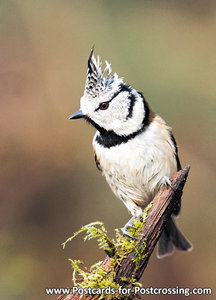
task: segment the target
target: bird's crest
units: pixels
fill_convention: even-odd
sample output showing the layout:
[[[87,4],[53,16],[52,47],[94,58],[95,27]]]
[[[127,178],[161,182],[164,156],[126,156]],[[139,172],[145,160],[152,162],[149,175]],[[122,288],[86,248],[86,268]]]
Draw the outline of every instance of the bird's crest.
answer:
[[[99,56],[97,57],[97,61],[93,54],[94,46],[91,51],[90,55],[88,59],[88,64],[87,77],[85,87],[85,94],[91,97],[96,97],[101,94],[113,88],[113,83],[117,83],[119,80],[122,81],[122,79],[120,79],[116,73],[112,76],[110,77],[111,72],[112,72],[111,66],[106,60],[105,62],[106,66],[103,70],[102,67],[102,63],[100,60]]]

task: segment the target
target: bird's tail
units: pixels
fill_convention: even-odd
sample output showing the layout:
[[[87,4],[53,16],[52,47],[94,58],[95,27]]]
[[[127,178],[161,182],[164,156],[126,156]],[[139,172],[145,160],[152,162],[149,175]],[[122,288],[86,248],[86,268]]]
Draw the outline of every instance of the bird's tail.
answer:
[[[170,217],[166,226],[160,237],[159,242],[158,251],[157,255],[159,259],[172,254],[174,249],[174,245],[178,250],[184,251],[188,251],[192,250],[192,245],[184,236],[177,227],[172,217]]]

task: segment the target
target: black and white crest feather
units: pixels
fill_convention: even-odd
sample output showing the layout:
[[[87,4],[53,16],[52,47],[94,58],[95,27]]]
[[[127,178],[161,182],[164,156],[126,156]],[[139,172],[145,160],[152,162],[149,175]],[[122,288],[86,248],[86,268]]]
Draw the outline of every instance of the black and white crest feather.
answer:
[[[99,57],[95,58],[93,54],[93,50],[92,48],[88,61],[88,66],[86,83],[84,93],[80,102],[80,108],[85,119],[87,121],[91,124],[99,131],[100,135],[97,140],[106,147],[110,147],[119,144],[124,143],[135,136],[136,134],[140,134],[149,123],[149,111],[147,103],[142,95],[133,88],[124,82],[122,78],[115,73],[111,75],[112,70],[110,64],[105,60],[105,67],[102,69],[102,63]],[[108,107],[106,109],[102,109],[102,104],[104,104]]]
[[[115,73],[111,78],[110,76],[111,72],[112,72],[110,64],[106,61],[105,62],[106,66],[103,71],[102,67],[102,63],[100,60],[99,56],[97,57],[97,61],[93,54],[94,48],[92,48],[88,61],[88,65],[87,76],[85,87],[85,95],[89,95],[91,97],[97,97],[97,96],[102,94],[108,90],[113,88],[112,84],[117,81],[118,77],[119,76]]]

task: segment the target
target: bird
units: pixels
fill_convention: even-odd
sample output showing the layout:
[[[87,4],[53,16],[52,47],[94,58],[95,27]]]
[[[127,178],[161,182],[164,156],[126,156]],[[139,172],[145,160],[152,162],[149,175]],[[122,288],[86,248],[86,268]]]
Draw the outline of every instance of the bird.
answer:
[[[94,127],[96,130],[93,140],[93,146],[96,165],[99,171],[101,171],[111,189],[114,193],[125,205],[133,217],[125,225],[122,229],[123,234],[130,236],[128,232],[128,228],[133,225],[133,219],[142,216],[144,210],[158,192],[161,186],[166,185],[171,185],[170,177],[177,171],[181,169],[177,145],[172,130],[160,116],[151,110],[148,103],[141,92],[124,82],[123,78],[118,76],[116,72],[112,75],[111,65],[106,61],[103,69],[99,55],[96,59],[93,54],[94,46],[91,50],[88,60],[87,76],[83,95],[80,100],[80,110],[72,114],[68,119],[78,119],[82,118]],[[181,200],[179,200],[174,209],[159,239],[157,257],[161,258],[173,253],[174,248],[184,251],[188,251],[192,249],[192,245],[184,236],[182,232],[178,229],[174,219],[179,215],[181,206]]]

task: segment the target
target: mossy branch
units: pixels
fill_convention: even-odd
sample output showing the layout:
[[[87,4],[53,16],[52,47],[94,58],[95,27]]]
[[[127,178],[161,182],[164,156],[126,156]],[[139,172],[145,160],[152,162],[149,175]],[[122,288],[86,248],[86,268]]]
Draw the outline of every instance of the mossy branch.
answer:
[[[150,257],[167,221],[172,213],[174,206],[181,197],[190,167],[190,165],[178,172],[172,177],[172,187],[162,187],[149,205],[145,210],[140,220],[134,219],[134,228],[130,228],[130,234],[135,238],[133,239],[123,236],[116,229],[116,240],[109,238],[102,222],[94,222],[83,227],[63,244],[63,247],[76,236],[82,232],[86,231],[87,233],[84,239],[88,240],[93,238],[97,238],[99,246],[108,254],[104,261],[96,264],[85,272],[80,266],[81,262],[78,260],[71,260],[74,271],[73,274],[73,281],[75,285],[81,288],[106,288],[110,287],[118,291],[118,286],[127,287],[133,287],[139,285],[139,281],[148,263]],[[73,295],[61,296],[57,299],[72,300],[76,300],[81,299],[85,300],[94,299],[132,299],[136,296],[132,294],[126,295],[120,295],[116,294],[86,295]]]

